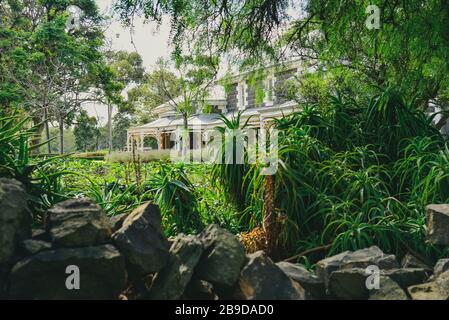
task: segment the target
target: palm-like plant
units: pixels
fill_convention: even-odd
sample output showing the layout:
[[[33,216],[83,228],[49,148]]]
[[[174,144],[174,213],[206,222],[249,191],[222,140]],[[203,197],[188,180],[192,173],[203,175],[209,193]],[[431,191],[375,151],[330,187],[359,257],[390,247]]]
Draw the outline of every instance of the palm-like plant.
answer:
[[[147,185],[148,191],[154,194],[154,199],[160,207],[163,217],[164,229],[167,234],[175,234],[180,232],[187,233],[192,232],[196,233],[202,230],[203,226],[196,209],[196,201],[194,194],[193,186],[186,174],[182,165],[175,166],[171,168],[161,162],[159,172],[148,181]]]

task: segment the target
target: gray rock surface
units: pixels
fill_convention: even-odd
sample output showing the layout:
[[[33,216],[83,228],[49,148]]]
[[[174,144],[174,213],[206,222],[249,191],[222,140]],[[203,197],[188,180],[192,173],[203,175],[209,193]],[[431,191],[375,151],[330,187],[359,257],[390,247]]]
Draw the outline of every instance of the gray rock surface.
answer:
[[[434,271],[433,272],[435,277],[449,270],[449,259],[441,259],[439,260],[438,260],[434,267]]]
[[[0,267],[12,263],[22,240],[31,237],[31,215],[27,206],[27,196],[21,183],[12,179],[0,178],[0,262]]]
[[[325,291],[324,282],[315,275],[309,271],[303,266],[299,264],[293,264],[288,262],[283,261],[275,264],[293,280],[299,283],[305,290],[311,294],[314,299],[321,299],[325,297]]]
[[[41,241],[39,240],[27,239],[23,241],[21,246],[22,246],[23,251],[28,255],[33,255],[37,253],[45,250],[49,250],[52,248],[52,244],[49,242]]]
[[[168,243],[163,233],[161,225],[161,215],[158,206],[150,203],[147,203],[134,210],[125,220],[121,228],[113,234],[113,241],[120,251],[125,257],[135,273],[140,276],[158,272],[166,265],[169,257],[168,253],[169,249]]]
[[[368,248],[355,251],[354,252],[346,251],[337,255],[324,259],[318,262],[316,268],[316,274],[325,284],[327,287],[331,272],[344,268],[348,269],[355,268],[365,268],[371,265],[375,265],[382,269],[389,269],[398,268],[399,266],[395,256],[384,254],[376,245]]]
[[[117,249],[112,244],[92,247],[80,248],[68,248],[44,251],[19,261],[11,270],[10,293],[11,298],[32,299],[116,299],[121,291],[126,287],[126,276],[125,261]],[[79,267],[80,285],[80,290],[69,290],[66,285],[67,278],[71,275],[66,273],[67,267],[73,265]]]
[[[380,285],[379,289],[374,289],[370,291],[369,300],[409,300],[408,296],[402,288],[394,281],[390,277],[384,276],[380,276]]]
[[[433,204],[426,207],[427,231],[427,237],[430,242],[434,244],[446,246],[449,245],[449,204]]]
[[[170,257],[166,267],[157,274],[153,282],[150,296],[152,299],[163,300],[175,300],[180,298],[183,294],[192,277],[195,268],[202,254],[203,250],[201,242],[196,236],[179,234],[175,239],[170,249]]]
[[[435,277],[433,281],[422,284],[409,287],[408,291],[413,300],[449,300],[449,270]]]
[[[331,273],[328,284],[328,289],[330,294],[334,297],[338,299],[349,300],[363,300],[368,299],[369,295],[369,291],[366,285],[366,280],[369,275],[370,274],[366,274],[365,269],[359,268],[354,268],[350,269],[338,270]]]
[[[248,255],[248,261],[242,270],[239,282],[239,288],[244,298],[248,300],[306,300],[306,295],[305,291],[301,286],[291,279],[275,264],[267,257],[263,251],[259,251],[252,254]]]
[[[82,198],[68,200],[60,203],[48,210],[47,221],[46,228],[51,237],[52,242],[55,247],[63,247],[67,248],[76,247],[90,246],[107,243],[110,239],[111,234],[111,230],[104,212],[96,203],[89,199]]]
[[[243,246],[238,240],[236,236],[216,225],[210,225],[201,233],[200,238],[203,245],[204,251],[203,255],[194,273],[198,279],[205,280],[214,284],[231,287],[239,280],[240,271],[245,261],[245,250]]]

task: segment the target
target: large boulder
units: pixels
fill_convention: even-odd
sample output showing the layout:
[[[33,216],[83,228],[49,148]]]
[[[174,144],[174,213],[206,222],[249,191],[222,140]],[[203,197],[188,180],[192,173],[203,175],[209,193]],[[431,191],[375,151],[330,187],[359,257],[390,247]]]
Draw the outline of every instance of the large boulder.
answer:
[[[173,244],[170,249],[170,257],[167,266],[158,273],[153,281],[150,296],[152,299],[163,300],[175,300],[180,298],[183,294],[192,277],[194,269],[200,259],[203,249],[200,241],[196,236],[179,234],[175,239]]]
[[[331,295],[337,298],[350,300],[359,299],[357,300],[367,299],[372,291],[379,290],[377,289],[368,289],[366,282],[371,273],[364,268],[352,268],[350,269],[344,268],[339,270],[332,272],[330,276],[328,288]],[[397,269],[379,270],[379,278],[380,290],[385,285],[386,287],[382,294],[392,289],[389,283],[382,283],[382,279],[388,278],[395,282],[395,284],[403,290],[407,290],[409,286],[422,283],[427,279],[428,275],[426,270],[417,268],[409,268],[407,269]]]
[[[22,184],[15,180],[3,178],[0,178],[0,267],[12,263],[21,242],[25,239],[31,237],[31,215],[27,206],[27,195]]]
[[[379,282],[380,280],[380,285],[379,289],[370,291],[369,300],[409,300],[408,296],[402,288],[394,281],[389,277],[385,276],[381,276]]]
[[[446,271],[435,278],[433,281],[422,284],[409,287],[408,291],[413,300],[449,300],[449,271]]]
[[[263,251],[259,251],[252,254],[248,255],[248,261],[242,270],[239,281],[239,288],[244,299],[249,300],[306,300],[306,295],[305,290],[297,283],[292,280],[275,264],[271,260]]]
[[[446,246],[449,245],[449,204],[433,204],[426,207],[427,231],[427,237],[430,242],[434,244]]]
[[[237,281],[239,277],[241,269],[245,261],[245,250],[243,246],[238,240],[236,236],[216,225],[210,225],[201,233],[200,238],[204,248],[204,252],[195,272],[197,278],[203,280],[222,286],[229,287],[233,286]]]
[[[112,232],[116,232],[118,230],[122,227],[124,222],[128,216],[127,212],[122,214],[116,215],[109,218],[109,224],[112,230]]]
[[[361,300],[368,299],[369,295],[369,290],[366,285],[366,280],[369,275],[365,271],[365,269],[359,268],[353,268],[349,269],[339,270],[332,272],[329,278],[328,287],[329,293],[334,297],[338,299],[351,300]]]
[[[439,260],[438,260],[434,267],[434,271],[433,272],[435,277],[449,270],[449,259],[441,259]]]
[[[195,279],[192,279],[187,286],[183,295],[182,299],[191,300],[218,300],[219,298],[214,291],[213,285],[207,281]]]
[[[78,248],[70,248],[44,251],[20,261],[11,269],[9,297],[27,299],[115,299],[126,286],[126,272],[124,259],[117,249],[111,245],[103,245],[94,247]],[[68,266],[77,266],[79,271],[79,290],[75,289],[69,290],[66,284],[67,279],[71,274],[66,273]]]
[[[399,266],[395,256],[386,254],[376,246],[373,246],[368,248],[355,251],[354,252],[346,251],[334,256],[322,260],[317,263],[316,270],[317,275],[325,284],[327,287],[331,273],[334,271],[345,268],[367,268],[368,266],[375,265],[382,269],[389,269],[398,268]]]
[[[134,210],[125,220],[121,228],[113,234],[113,241],[125,257],[133,272],[137,276],[141,276],[160,271],[167,263],[169,255],[169,245],[163,233],[161,225],[161,216],[159,207],[151,203],[147,203]]]
[[[381,274],[389,277],[399,285],[402,289],[407,290],[408,287],[425,282],[429,276],[429,272],[425,269],[421,268],[402,268],[404,269],[399,269],[381,270]]]
[[[48,242],[42,241],[40,240],[26,239],[21,244],[23,252],[27,255],[33,255],[45,250],[49,250],[52,249],[52,244]]]
[[[299,264],[293,264],[288,262],[283,261],[275,264],[287,275],[293,280],[299,283],[307,292],[311,294],[314,299],[321,299],[325,297],[325,291],[324,282],[315,275],[309,271],[303,266]]]
[[[111,230],[104,212],[96,203],[89,199],[82,198],[80,199],[71,199],[58,204],[48,210],[46,227],[49,234],[55,247],[67,247],[65,248],[91,246],[107,243],[110,240]]]

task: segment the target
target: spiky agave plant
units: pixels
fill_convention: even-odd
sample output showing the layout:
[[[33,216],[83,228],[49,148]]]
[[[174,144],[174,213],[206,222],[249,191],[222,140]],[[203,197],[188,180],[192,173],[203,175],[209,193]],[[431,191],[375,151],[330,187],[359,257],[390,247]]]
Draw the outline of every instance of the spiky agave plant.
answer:
[[[147,183],[148,190],[154,194],[154,199],[160,207],[163,218],[164,229],[167,235],[174,235],[181,232],[186,233],[196,233],[202,230],[204,226],[197,212],[196,200],[194,194],[193,186],[185,172],[182,164],[177,165],[170,168],[165,163],[160,163],[160,171],[150,179]]]
[[[43,145],[47,142],[29,147],[29,140],[31,136],[35,134],[36,126],[29,126],[30,119],[16,114],[11,115],[0,118],[0,177],[14,178],[23,184],[29,196],[28,200],[30,208],[38,219],[48,207],[66,198],[62,193],[60,177],[69,173],[50,165],[61,157],[56,157],[44,159],[31,158],[30,153]]]
[[[236,116],[229,119],[222,115],[220,117],[224,126],[215,127],[215,129],[221,136],[221,151],[218,155],[222,158],[215,162],[212,167],[212,182],[218,187],[222,189],[228,200],[236,206],[239,211],[243,211],[246,204],[245,198],[248,188],[248,184],[245,178],[249,169],[247,158],[247,150],[245,145],[244,147],[243,154],[244,158],[243,161],[237,161],[237,147],[236,145],[238,137],[233,137],[232,142],[225,138],[233,135],[228,132],[234,132],[238,130],[246,130],[250,117],[243,124],[240,111]],[[230,147],[232,154],[225,153],[228,152]]]

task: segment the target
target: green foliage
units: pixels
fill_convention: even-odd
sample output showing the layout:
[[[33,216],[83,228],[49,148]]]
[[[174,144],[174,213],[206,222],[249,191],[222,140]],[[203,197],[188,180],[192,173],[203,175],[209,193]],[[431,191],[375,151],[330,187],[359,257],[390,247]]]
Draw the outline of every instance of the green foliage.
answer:
[[[224,126],[215,128],[215,129],[221,136],[221,159],[220,163],[215,163],[212,168],[212,181],[214,181],[216,185],[221,187],[225,197],[240,210],[243,210],[245,205],[245,196],[247,192],[248,186],[245,180],[249,167],[246,159],[237,160],[236,144],[238,137],[233,137],[232,141],[227,141],[226,136],[230,133],[236,130],[244,130],[248,123],[249,119],[244,123],[241,122],[241,111],[235,118],[229,119],[222,115],[220,116]],[[232,155],[227,155],[225,150],[232,150]],[[247,152],[244,150],[245,158]],[[230,142],[233,144],[229,147]]]
[[[313,239],[314,246],[332,244],[331,253],[362,248],[376,244],[387,252],[393,252],[401,255],[410,250],[426,257],[437,257],[444,253],[437,248],[425,245],[425,228],[424,207],[431,202],[443,203],[448,201],[448,155],[443,138],[412,102],[408,102],[397,92],[387,88],[381,95],[374,97],[366,110],[341,97],[333,98],[325,112],[311,106],[305,107],[303,111],[276,121],[276,126],[279,130],[279,169],[276,175],[276,203],[283,222],[281,240],[287,250],[306,250],[310,244],[306,239]],[[247,214],[258,214],[263,206],[262,199],[263,181],[254,168],[248,176],[252,180],[249,195],[253,200]]]
[[[78,151],[82,151],[86,152],[95,150],[97,145],[97,138],[99,135],[99,130],[97,120],[95,117],[90,117],[86,111],[81,111],[77,118],[77,122],[73,131],[75,137],[75,141],[76,145]]]
[[[12,115],[13,116],[0,117],[0,177],[14,178],[22,183],[29,195],[29,199],[23,199],[29,203],[31,209],[34,214],[39,214],[52,205],[66,198],[61,189],[62,186],[60,182],[61,176],[67,173],[59,168],[52,167],[52,165],[56,158],[33,159],[29,156],[31,149],[28,144],[29,139],[35,132],[35,128],[28,128],[30,119]],[[40,146],[35,146],[32,148],[37,148]]]
[[[186,174],[183,165],[177,166],[169,167],[161,162],[159,170],[147,183],[146,187],[150,192],[154,193],[154,198],[156,202],[160,207],[165,227],[165,232],[169,234],[186,233],[195,233],[202,230],[203,224],[198,214],[196,199],[194,195],[194,188]]]

